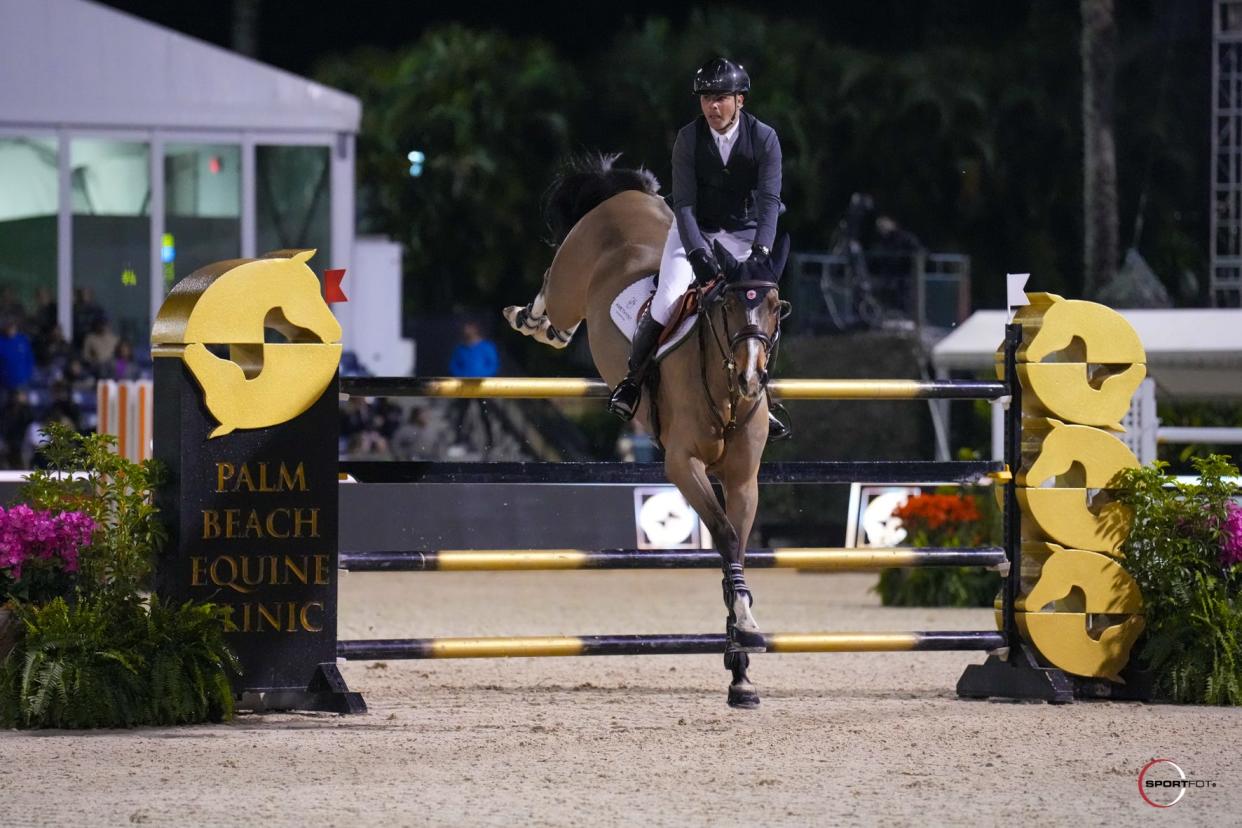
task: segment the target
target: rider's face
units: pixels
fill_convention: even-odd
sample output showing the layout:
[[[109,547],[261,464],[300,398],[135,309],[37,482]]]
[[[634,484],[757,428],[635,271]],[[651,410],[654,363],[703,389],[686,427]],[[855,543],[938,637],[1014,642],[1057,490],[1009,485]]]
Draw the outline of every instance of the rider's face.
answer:
[[[709,125],[718,132],[724,132],[731,124],[738,109],[742,108],[744,97],[740,95],[728,94],[721,94],[717,95],[700,95],[701,110]]]

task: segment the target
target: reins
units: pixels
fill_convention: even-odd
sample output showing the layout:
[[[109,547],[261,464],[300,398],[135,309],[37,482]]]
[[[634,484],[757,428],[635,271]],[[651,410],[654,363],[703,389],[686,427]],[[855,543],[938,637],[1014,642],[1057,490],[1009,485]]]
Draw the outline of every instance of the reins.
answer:
[[[726,439],[735,431],[746,426],[753,418],[759,407],[757,400],[739,422],[738,415],[742,394],[737,378],[737,364],[733,356],[738,344],[750,339],[757,339],[764,349],[768,364],[775,360],[780,340],[781,322],[791,312],[791,303],[781,299],[774,333],[770,336],[757,325],[749,323],[732,334],[728,329],[727,318],[722,320],[723,338],[714,323],[712,312],[716,305],[723,303],[725,293],[749,290],[768,292],[777,288],[776,283],[764,281],[742,281],[723,285],[719,280],[704,287],[700,304],[704,323],[699,329],[701,377],[708,407]],[[729,417],[726,421],[711,393],[708,371],[707,331],[709,330],[719,352],[725,373],[729,399]],[[765,371],[761,383],[763,394],[768,394],[769,372]]]

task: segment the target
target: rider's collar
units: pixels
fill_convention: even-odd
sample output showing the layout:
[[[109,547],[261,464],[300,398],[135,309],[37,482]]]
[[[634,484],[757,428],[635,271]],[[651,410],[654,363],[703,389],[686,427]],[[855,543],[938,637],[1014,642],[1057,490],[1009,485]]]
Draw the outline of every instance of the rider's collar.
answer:
[[[741,109],[737,108],[731,126],[723,133],[718,132],[708,124],[709,131],[718,148],[721,148],[722,144],[730,143],[735,138],[741,119]]]

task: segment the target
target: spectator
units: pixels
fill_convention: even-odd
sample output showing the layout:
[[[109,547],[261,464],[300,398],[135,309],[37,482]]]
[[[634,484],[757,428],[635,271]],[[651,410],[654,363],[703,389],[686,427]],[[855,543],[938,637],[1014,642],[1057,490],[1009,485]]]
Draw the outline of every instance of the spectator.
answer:
[[[17,321],[11,318],[4,324],[3,333],[0,337],[0,386],[8,393],[18,389],[23,389],[29,386],[34,369],[34,353],[29,337],[19,329]]]
[[[60,373],[68,362],[72,354],[72,349],[60,327],[53,322],[52,326],[37,333],[35,342],[36,364],[52,373]]]
[[[85,338],[90,332],[94,331],[97,324],[106,320],[106,315],[101,307],[95,301],[93,289],[89,287],[80,287],[75,289],[75,297],[72,311],[73,343],[76,347],[82,347]]]
[[[455,348],[450,361],[449,372],[451,376],[461,378],[483,378],[496,376],[498,368],[498,354],[494,344],[483,336],[477,322],[471,320],[464,323],[462,330],[462,342]],[[454,429],[460,442],[465,443],[463,430],[470,408],[477,406],[485,437],[484,453],[489,452],[494,442],[493,428],[486,401],[482,399],[459,398],[454,400],[453,411]]]
[[[0,318],[13,320],[22,328],[26,327],[27,319],[26,308],[13,287],[6,285],[0,292]]]
[[[106,378],[118,380],[134,380],[142,378],[142,368],[136,361],[132,344],[127,339],[123,339],[117,344],[115,353],[108,370],[102,375]]]
[[[455,348],[451,358],[449,370],[451,377],[494,377],[498,369],[498,355],[494,344],[483,336],[477,322],[472,320],[464,323],[462,330],[462,343]]]
[[[33,327],[36,336],[42,337],[48,334],[52,329],[58,325],[58,306],[55,295],[49,288],[41,287],[35,289],[35,310],[32,316]],[[63,330],[60,335],[63,337]]]
[[[11,395],[5,404],[0,421],[3,426],[5,443],[8,449],[6,463],[9,468],[24,468],[21,451],[28,426],[36,417],[25,390],[19,390]]]
[[[72,392],[94,394],[96,386],[96,379],[83,363],[81,359],[75,356],[66,363],[62,379],[69,387]]]
[[[82,353],[86,362],[93,367],[100,376],[109,376],[109,371],[119,343],[119,337],[113,332],[105,319],[100,318],[95,322],[93,327],[82,343]]]
[[[428,428],[428,422],[425,410],[420,407],[413,407],[409,412],[407,419],[395,432],[391,438],[391,447],[395,459],[401,461],[431,459],[427,446]]]

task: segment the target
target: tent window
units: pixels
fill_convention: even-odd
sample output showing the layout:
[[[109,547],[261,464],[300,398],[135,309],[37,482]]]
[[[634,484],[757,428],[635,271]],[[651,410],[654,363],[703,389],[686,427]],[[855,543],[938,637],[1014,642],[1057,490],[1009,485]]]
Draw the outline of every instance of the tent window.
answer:
[[[161,252],[165,291],[177,280],[206,264],[241,257],[241,151],[239,145],[170,143],[165,146],[164,170],[165,192],[165,221]]]
[[[73,229],[74,340],[78,342],[104,320],[114,333],[138,346],[147,341],[149,333],[150,205],[151,193],[149,147],[147,143],[99,139],[74,139],[70,145]]]
[[[58,145],[56,138],[24,137],[0,137],[0,284],[6,295],[0,297],[0,313],[17,313],[19,302],[24,315],[34,314],[55,298],[57,271],[57,215],[59,202],[57,153]],[[36,328],[55,322],[55,313],[49,308],[50,317],[35,322]]]
[[[273,249],[312,248],[319,250],[311,263],[312,269],[321,270],[332,260],[330,246],[330,225],[331,205],[329,148],[322,146],[257,146],[256,151],[256,188],[257,250],[260,255]]]

